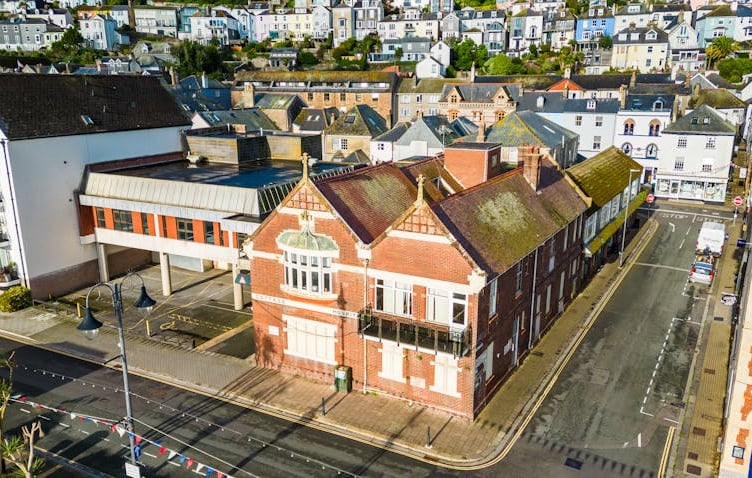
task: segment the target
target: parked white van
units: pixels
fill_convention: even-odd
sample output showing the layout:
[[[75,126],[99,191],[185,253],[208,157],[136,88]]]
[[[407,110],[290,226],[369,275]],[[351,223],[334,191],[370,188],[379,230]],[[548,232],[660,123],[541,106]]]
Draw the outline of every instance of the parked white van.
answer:
[[[699,232],[696,244],[696,253],[701,254],[709,252],[715,256],[720,256],[722,253],[726,237],[725,236],[725,226],[723,223],[713,222],[703,222]]]

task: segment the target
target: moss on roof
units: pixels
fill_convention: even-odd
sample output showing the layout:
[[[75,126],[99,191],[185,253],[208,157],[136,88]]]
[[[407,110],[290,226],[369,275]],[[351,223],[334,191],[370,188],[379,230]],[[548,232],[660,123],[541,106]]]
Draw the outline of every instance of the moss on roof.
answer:
[[[387,72],[373,71],[331,71],[314,70],[310,71],[244,71],[236,73],[236,81],[289,81],[345,83],[364,82],[381,82],[394,83],[397,78],[395,74]]]
[[[446,83],[457,83],[459,79],[433,78],[425,78],[417,81],[417,86],[414,79],[406,79],[400,82],[398,93],[434,93],[441,94]]]
[[[612,146],[596,155],[567,169],[566,172],[583,192],[593,200],[592,209],[599,209],[626,189],[629,178],[629,169],[637,169],[642,170],[640,164],[614,146]],[[633,173],[633,179],[639,175]]]
[[[724,88],[719,88],[717,89],[702,89],[698,95],[690,98],[688,105],[691,108],[696,108],[702,105],[707,105],[717,109],[746,108],[747,104]]]

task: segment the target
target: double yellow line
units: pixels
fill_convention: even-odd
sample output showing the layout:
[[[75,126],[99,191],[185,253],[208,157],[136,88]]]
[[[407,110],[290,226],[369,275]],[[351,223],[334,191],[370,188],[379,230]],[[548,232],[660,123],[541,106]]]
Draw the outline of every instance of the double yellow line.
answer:
[[[668,432],[662,454],[660,463],[657,474],[657,478],[663,478],[666,474],[668,462],[670,455],[670,451],[674,434],[676,430],[676,427],[670,426]]]

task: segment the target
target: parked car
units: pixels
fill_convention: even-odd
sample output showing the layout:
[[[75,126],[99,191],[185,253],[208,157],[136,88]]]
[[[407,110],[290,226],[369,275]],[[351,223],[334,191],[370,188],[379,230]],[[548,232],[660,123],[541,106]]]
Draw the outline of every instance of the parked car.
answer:
[[[692,282],[710,285],[712,282],[715,272],[715,257],[711,254],[706,255],[702,254],[701,255],[697,255],[691,269],[689,276],[689,281]]]

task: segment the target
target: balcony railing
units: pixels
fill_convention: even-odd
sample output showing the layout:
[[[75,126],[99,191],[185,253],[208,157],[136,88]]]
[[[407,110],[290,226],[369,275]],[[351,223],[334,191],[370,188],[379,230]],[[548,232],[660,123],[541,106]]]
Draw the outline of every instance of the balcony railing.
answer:
[[[437,323],[423,322],[386,315],[374,315],[372,308],[365,308],[359,312],[359,333],[367,336],[422,348],[437,352],[450,353],[457,358],[467,355],[470,349],[470,327],[459,328]]]

